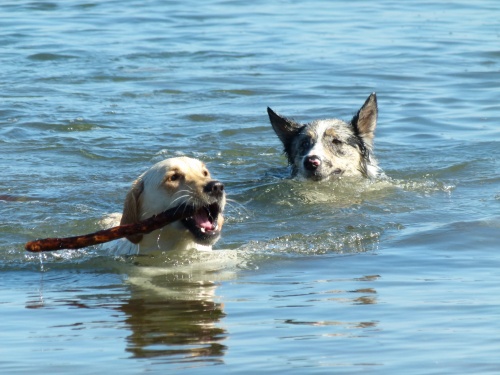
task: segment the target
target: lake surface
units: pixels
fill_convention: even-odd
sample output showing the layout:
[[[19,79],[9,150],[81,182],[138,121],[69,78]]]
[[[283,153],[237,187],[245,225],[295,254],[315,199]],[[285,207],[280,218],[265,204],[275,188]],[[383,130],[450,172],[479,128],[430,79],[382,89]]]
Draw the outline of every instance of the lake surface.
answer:
[[[493,0],[439,2],[353,1],[147,1],[17,1],[1,2],[0,201],[0,373],[11,374],[193,373],[382,374],[498,374],[500,370],[500,71],[500,2]],[[24,242],[37,238],[81,234],[98,230],[101,218],[120,210],[130,183],[153,163],[178,154],[205,160],[213,175],[224,182],[230,199],[223,236],[212,253],[166,253],[144,265],[135,265],[141,259],[112,257],[112,244],[37,255],[24,252]],[[374,152],[388,177],[386,181],[347,181],[312,183],[290,179],[285,157],[267,118],[266,106],[300,121],[336,117],[349,120],[372,91],[378,94],[379,113]]]

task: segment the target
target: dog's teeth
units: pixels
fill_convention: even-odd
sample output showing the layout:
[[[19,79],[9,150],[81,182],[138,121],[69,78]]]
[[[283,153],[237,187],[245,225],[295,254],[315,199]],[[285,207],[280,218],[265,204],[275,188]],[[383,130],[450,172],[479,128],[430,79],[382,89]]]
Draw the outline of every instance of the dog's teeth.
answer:
[[[204,233],[206,232],[205,228],[200,228],[200,230],[203,234]]]

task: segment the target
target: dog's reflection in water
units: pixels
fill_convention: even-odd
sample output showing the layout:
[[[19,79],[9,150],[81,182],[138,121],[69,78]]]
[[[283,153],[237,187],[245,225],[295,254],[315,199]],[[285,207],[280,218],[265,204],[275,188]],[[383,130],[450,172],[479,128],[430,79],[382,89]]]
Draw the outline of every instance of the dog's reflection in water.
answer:
[[[219,282],[234,278],[234,272],[222,270],[227,268],[227,261],[211,263],[209,260],[202,261],[198,260],[190,264],[171,267],[134,266],[129,275],[131,298],[120,308],[126,315],[126,321],[132,332],[128,339],[127,350],[136,358],[161,358],[169,362],[221,362],[227,348],[224,344],[227,333],[220,323],[225,316],[223,304],[216,301],[216,289]],[[197,258],[201,256],[210,258],[219,257],[224,258],[223,251],[201,253],[193,252]],[[158,264],[156,259],[151,263]],[[150,258],[145,258],[147,263]]]

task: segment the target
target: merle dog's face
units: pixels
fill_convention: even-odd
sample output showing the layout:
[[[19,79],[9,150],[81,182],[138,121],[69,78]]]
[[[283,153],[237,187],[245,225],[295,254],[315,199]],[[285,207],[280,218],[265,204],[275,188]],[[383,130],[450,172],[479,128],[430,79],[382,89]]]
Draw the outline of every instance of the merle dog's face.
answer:
[[[314,180],[324,180],[330,178],[337,178],[341,176],[361,176],[370,177],[377,170],[376,163],[371,157],[374,131],[376,125],[377,111],[376,97],[373,93],[349,123],[336,119],[317,120],[307,124],[300,124],[277,114],[268,107],[268,112],[273,128],[283,143],[285,152],[292,167],[292,174]]]
[[[331,177],[350,176],[361,175],[360,165],[361,167],[362,151],[364,146],[348,124],[339,120],[319,120],[303,126],[292,141],[289,148],[289,154],[294,174],[313,180],[323,180]]]

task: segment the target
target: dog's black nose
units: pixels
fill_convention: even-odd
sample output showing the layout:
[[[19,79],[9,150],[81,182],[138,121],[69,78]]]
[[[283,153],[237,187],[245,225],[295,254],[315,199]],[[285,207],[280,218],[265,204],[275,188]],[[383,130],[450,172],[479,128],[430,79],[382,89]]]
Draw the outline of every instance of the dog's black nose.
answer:
[[[318,156],[314,155],[305,157],[304,164],[305,169],[312,171],[316,170],[321,164],[321,160]]]
[[[224,190],[224,185],[220,181],[214,180],[207,183],[204,188],[204,192],[211,195],[216,196],[216,197],[221,196]]]

